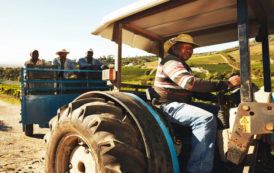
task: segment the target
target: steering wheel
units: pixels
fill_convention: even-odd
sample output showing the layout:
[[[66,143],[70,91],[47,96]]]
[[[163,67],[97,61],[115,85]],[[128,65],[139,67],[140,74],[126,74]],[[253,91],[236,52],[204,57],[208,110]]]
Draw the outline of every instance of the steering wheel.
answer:
[[[240,102],[240,84],[239,86],[231,87],[233,88],[228,88],[228,89],[217,92],[216,96],[217,96],[218,100],[217,98],[217,103],[219,106],[227,104],[227,102],[233,102],[235,106],[239,104]]]

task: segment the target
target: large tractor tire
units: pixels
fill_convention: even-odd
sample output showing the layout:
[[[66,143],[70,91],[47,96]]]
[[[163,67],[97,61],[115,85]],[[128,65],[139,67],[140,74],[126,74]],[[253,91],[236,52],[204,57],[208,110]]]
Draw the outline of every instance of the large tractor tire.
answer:
[[[168,155],[164,159],[165,152],[169,148],[160,148],[163,141],[155,141],[154,146],[149,146],[149,151],[145,140],[142,136],[143,131],[137,126],[135,121],[126,111],[122,106],[116,103],[111,99],[82,97],[81,96],[74,101],[58,110],[58,115],[50,121],[50,132],[46,157],[46,173],[83,172],[94,173],[92,172],[105,173],[111,172],[118,173],[131,173],[160,172],[162,173],[173,172],[171,160]],[[155,154],[155,158],[151,158],[151,154],[158,153],[163,153],[161,158]],[[153,131],[149,131],[147,135],[153,135]],[[150,150],[154,147],[155,151]],[[152,162],[151,159],[157,159]]]

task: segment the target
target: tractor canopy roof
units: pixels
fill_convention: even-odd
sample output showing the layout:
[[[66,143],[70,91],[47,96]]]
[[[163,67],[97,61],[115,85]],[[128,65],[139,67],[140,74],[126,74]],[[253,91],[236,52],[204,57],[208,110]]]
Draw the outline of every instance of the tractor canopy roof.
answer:
[[[192,35],[197,43],[202,46],[205,46],[239,40],[238,39],[237,4],[237,0],[141,0],[105,16],[100,26],[92,32],[92,34],[101,36],[110,40],[116,41],[117,36],[117,27],[119,23],[122,28],[122,43],[151,53],[158,54],[160,47],[164,41],[179,34],[184,33]],[[248,6],[248,15],[249,37],[255,37],[258,33],[260,25],[267,21],[269,35],[274,33],[274,0],[247,0]]]

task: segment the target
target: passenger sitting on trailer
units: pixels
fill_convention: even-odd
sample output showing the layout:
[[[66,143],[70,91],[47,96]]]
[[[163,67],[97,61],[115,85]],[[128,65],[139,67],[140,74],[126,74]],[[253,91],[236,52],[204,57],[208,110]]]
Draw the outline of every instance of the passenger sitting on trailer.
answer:
[[[32,66],[41,66],[45,65],[45,61],[43,59],[39,59],[39,54],[38,50],[34,50],[30,52],[31,59],[25,62],[24,65],[26,68]]]
[[[91,49],[90,48],[87,52],[85,57],[79,59],[78,63],[79,65],[81,70],[101,70],[109,68],[103,63],[93,57],[93,50]]]
[[[155,79],[154,88],[157,93],[160,97],[158,101],[161,105],[160,107],[169,120],[180,125],[191,127],[192,131],[192,148],[187,167],[188,172],[197,172],[210,173],[213,167],[214,150],[216,130],[217,126],[216,118],[219,108],[219,107],[213,105],[191,101],[195,93],[199,96],[198,92],[202,95],[209,92],[222,90],[228,87],[236,86],[240,84],[240,76],[232,76],[228,81],[213,81],[200,79],[194,76],[190,67],[185,62],[192,56],[194,48],[198,47],[191,36],[186,34],[181,34],[176,37],[166,41],[164,44],[164,50],[168,55],[161,59],[161,62],[159,63]]]
[[[55,53],[60,56],[56,58],[53,61],[53,65],[55,65],[59,68],[57,69],[74,70],[76,69],[75,65],[73,61],[67,58],[67,54],[69,54],[69,52],[65,50],[67,49],[62,49],[62,50]],[[72,72],[66,72],[62,71],[58,73],[58,77],[61,78],[63,78],[68,79],[71,73]]]

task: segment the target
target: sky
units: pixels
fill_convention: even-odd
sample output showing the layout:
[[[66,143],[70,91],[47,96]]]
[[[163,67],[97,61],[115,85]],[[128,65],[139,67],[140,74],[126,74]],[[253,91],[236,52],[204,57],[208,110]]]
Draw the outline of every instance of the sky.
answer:
[[[106,55],[115,55],[116,51],[114,43],[101,37],[92,35],[91,32],[99,26],[104,16],[127,5],[134,3],[137,0],[102,0],[98,1],[92,0],[0,0],[0,64],[12,64],[22,66],[26,60],[30,59],[30,52],[35,49],[39,50],[40,58],[49,61],[57,57],[56,52],[62,49],[65,49],[71,53],[67,57],[71,59],[78,59],[85,56],[86,51],[91,48],[94,50],[94,58]],[[206,51],[212,51],[224,49],[231,47],[237,46],[238,42],[233,42],[220,45],[194,49],[194,53],[198,53]],[[145,52],[128,46],[123,46],[123,57],[145,55],[149,55]]]

